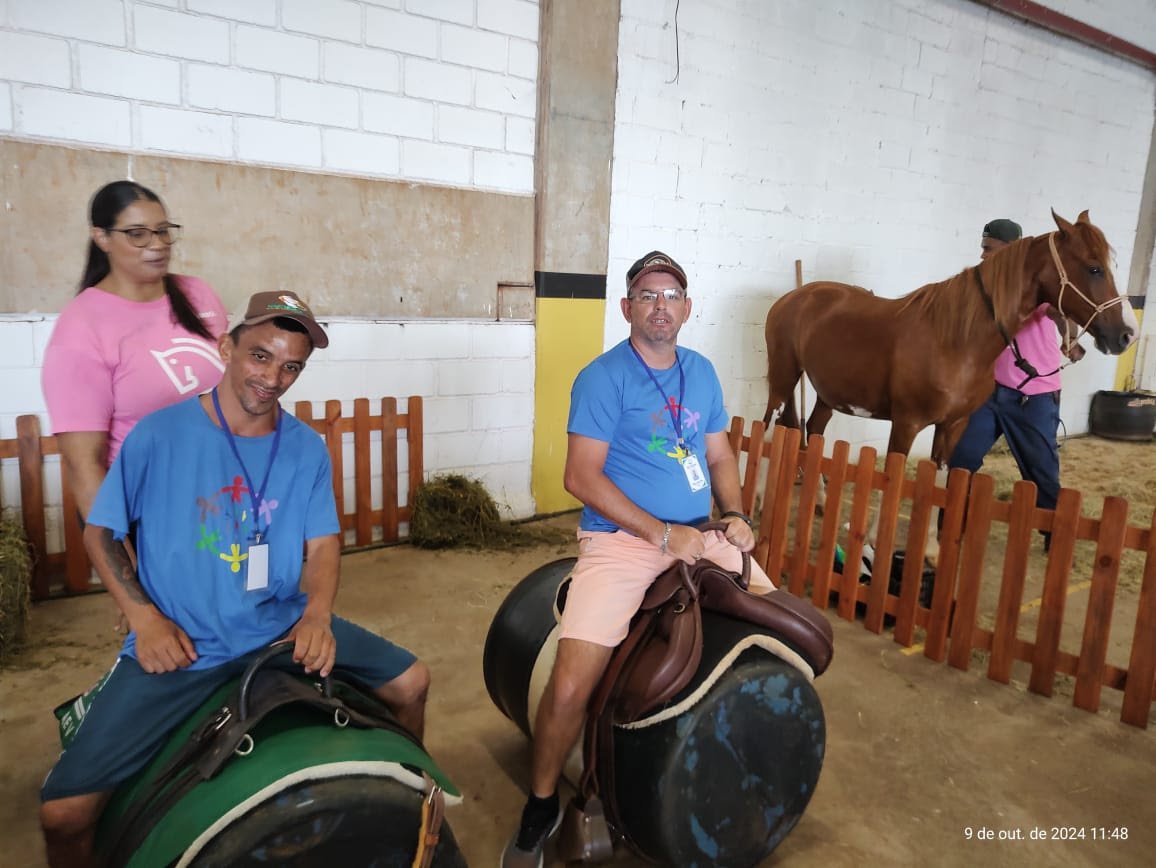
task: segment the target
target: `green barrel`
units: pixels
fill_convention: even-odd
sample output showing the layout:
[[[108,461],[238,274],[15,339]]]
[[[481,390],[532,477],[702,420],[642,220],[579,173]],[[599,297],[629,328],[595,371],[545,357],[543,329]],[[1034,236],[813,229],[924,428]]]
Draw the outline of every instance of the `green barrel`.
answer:
[[[274,711],[253,730],[253,750],[245,756],[233,756],[215,777],[194,787],[160,818],[141,846],[125,858],[117,857],[112,864],[126,868],[158,868],[162,866],[323,866],[410,866],[415,852],[421,820],[423,771],[444,789],[449,803],[460,801],[460,793],[422,748],[402,735],[384,730],[337,726],[331,718],[314,708],[289,705]],[[235,681],[222,687],[170,737],[165,747],[143,771],[118,788],[102,816],[97,834],[97,852],[105,859],[118,822],[147,791],[148,785],[199,723],[226,703],[239,683]],[[446,822],[432,863],[443,868],[464,868],[465,863]]]

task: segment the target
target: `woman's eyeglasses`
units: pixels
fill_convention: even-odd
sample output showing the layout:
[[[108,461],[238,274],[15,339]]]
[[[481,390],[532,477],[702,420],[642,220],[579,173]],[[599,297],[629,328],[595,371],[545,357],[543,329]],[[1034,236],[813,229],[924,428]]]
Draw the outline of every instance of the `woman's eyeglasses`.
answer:
[[[179,224],[166,224],[156,229],[144,227],[133,227],[125,229],[112,228],[105,231],[112,232],[118,232],[125,235],[129,243],[138,248],[144,248],[150,245],[154,234],[164,245],[171,245],[179,239],[181,227]]]

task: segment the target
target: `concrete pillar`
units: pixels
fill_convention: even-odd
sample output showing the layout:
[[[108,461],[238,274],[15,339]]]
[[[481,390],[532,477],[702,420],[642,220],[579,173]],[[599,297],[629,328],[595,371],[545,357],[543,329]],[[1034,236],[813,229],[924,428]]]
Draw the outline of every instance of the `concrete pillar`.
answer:
[[[620,0],[541,0],[540,16],[535,238],[536,349],[535,422],[531,486],[538,514],[546,514],[579,506],[562,486],[570,387],[577,372],[602,351],[609,230],[610,178],[617,79],[617,56]]]

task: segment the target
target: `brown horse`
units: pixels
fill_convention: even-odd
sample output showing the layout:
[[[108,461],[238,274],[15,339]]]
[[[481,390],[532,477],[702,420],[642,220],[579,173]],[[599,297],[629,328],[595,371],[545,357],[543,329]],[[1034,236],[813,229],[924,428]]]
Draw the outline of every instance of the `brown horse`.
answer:
[[[768,426],[774,413],[782,407],[781,424],[799,427],[792,392],[804,371],[816,390],[816,405],[807,422],[807,434],[822,433],[833,411],[892,422],[888,451],[906,454],[919,430],[935,425],[932,459],[944,467],[972,414],[994,390],[994,361],[1029,316],[1041,304],[1048,303],[1094,337],[1097,348],[1106,353],[1121,354],[1138,336],[1138,324],[1126,297],[1117,294],[1109,263],[1111,250],[1102,232],[1082,212],[1074,225],[1054,213],[1057,232],[1016,241],[978,265],[940,283],[928,284],[899,299],[880,298],[860,287],[831,282],[812,282],[780,298],[770,309],[765,325],[770,393],[764,421]]]

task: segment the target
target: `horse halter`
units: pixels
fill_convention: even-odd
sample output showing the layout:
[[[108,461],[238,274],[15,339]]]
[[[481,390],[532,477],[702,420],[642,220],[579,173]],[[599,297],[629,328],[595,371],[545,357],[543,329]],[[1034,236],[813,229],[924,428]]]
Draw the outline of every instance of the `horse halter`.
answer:
[[[1110,308],[1127,302],[1127,297],[1122,294],[1097,305],[1069,279],[1058,253],[1055,241],[1056,232],[1052,231],[1048,236],[1049,247],[1060,281],[1060,288],[1056,306],[1062,316],[1068,317],[1063,308],[1063,299],[1065,290],[1070,287],[1075,294],[1093,309],[1092,313],[1085,323],[1079,327],[1077,336],[1069,342],[1078,342],[1081,337],[1086,334],[1091,324],[1099,314]]]

